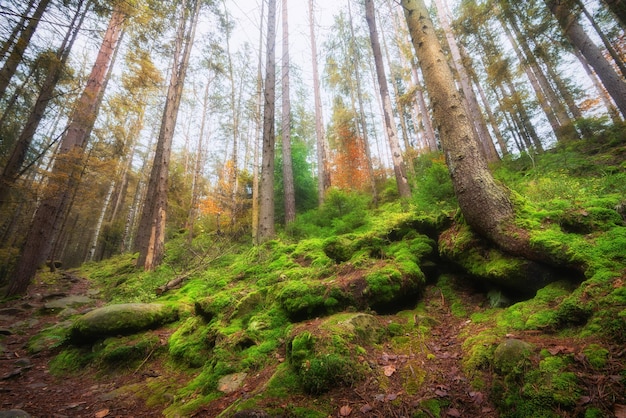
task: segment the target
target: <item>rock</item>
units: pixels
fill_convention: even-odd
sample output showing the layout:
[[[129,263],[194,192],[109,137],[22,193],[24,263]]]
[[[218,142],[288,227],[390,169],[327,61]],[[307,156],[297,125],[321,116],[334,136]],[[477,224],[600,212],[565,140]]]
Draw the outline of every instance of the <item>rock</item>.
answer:
[[[13,409],[9,410],[0,410],[0,418],[29,418],[32,416],[31,415],[24,411],[19,409]]]
[[[375,316],[363,313],[355,313],[353,314],[348,314],[348,317],[337,322],[335,331],[342,335],[353,335],[365,342],[370,343],[374,343],[378,342],[382,329],[381,325]],[[327,326],[330,328],[334,328],[330,324],[333,322],[329,320],[323,326]],[[341,318],[343,314],[339,314],[337,317]]]
[[[86,343],[112,336],[136,333],[143,330],[152,329],[166,323],[172,322],[178,319],[178,312],[174,307],[162,304],[134,303],[111,305],[93,310],[75,320],[70,331],[70,341],[77,344]]]
[[[237,373],[231,374],[224,376],[219,380],[218,385],[218,390],[226,394],[229,394],[234,392],[240,387],[247,376],[247,373]]]
[[[238,412],[233,415],[233,418],[270,418],[270,415],[269,415],[265,412],[261,410],[247,409],[248,410],[243,410]]]
[[[528,362],[532,353],[532,345],[521,340],[515,339],[508,339],[499,345],[494,352],[493,360],[495,369],[504,376],[512,373],[521,373]]]
[[[79,306],[88,304],[93,302],[93,299],[83,295],[73,295],[65,297],[45,303],[42,309],[43,311],[54,312],[62,311],[66,309]]]
[[[6,336],[11,335],[14,333],[11,330],[3,328],[0,328],[0,335],[4,335]]]

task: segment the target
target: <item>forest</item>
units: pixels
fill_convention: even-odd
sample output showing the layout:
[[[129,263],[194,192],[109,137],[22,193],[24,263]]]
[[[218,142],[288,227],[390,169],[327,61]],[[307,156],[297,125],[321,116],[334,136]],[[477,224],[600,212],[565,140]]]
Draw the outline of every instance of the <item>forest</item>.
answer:
[[[309,0],[0,0],[0,417],[412,417],[537,417],[626,418],[626,0]]]

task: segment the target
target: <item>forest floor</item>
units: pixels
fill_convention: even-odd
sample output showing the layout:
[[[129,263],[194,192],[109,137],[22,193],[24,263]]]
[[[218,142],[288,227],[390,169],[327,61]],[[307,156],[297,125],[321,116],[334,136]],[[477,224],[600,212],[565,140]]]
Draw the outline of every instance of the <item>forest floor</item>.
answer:
[[[61,281],[53,284],[35,283],[26,296],[0,305],[0,410],[20,409],[35,417],[161,417],[168,400],[153,406],[147,405],[149,384],[160,381],[174,389],[178,383],[182,387],[193,377],[165,363],[161,356],[148,357],[134,370],[104,370],[87,367],[76,373],[59,377],[50,372],[50,361],[59,353],[59,349],[44,349],[33,355],[28,348],[29,340],[52,323],[60,321],[58,313],[45,313],[45,303],[72,295],[87,295],[95,300],[84,310],[103,305],[87,279],[66,274]],[[317,397],[313,401],[333,411],[332,417],[412,417],[418,411],[422,417],[435,417],[424,404],[434,400],[441,408],[440,417],[495,417],[499,415],[488,394],[475,390],[463,370],[463,338],[475,332],[469,316],[488,305],[485,295],[469,288],[454,289],[468,311],[466,316],[452,315],[449,302],[438,287],[431,285],[425,291],[422,299],[430,321],[429,334],[419,341],[396,347],[386,342],[368,350],[359,360],[384,371],[385,384],[371,377],[350,387],[339,387]],[[242,387],[203,406],[192,415],[198,417],[216,417],[230,407],[263,391],[279,364],[287,357],[284,348],[274,355],[279,361],[247,378]],[[285,411],[283,417],[297,417],[297,406],[311,406],[312,397],[300,393],[279,399],[264,398],[258,407]],[[172,331],[167,329],[153,330],[165,347]],[[542,337],[541,345],[565,348],[563,338],[551,342]],[[298,327],[315,329],[320,319],[302,322]],[[379,320],[386,322],[401,320],[393,315],[380,315]],[[238,413],[238,417],[268,417],[252,411],[245,415]],[[527,341],[534,338],[531,334],[520,336]]]

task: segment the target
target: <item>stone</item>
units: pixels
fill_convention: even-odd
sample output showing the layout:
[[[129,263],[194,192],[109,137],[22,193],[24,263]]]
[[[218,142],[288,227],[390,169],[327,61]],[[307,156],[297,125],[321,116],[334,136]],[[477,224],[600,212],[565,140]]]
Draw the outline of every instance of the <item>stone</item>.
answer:
[[[533,346],[528,343],[518,339],[508,339],[499,345],[494,352],[494,356],[493,360],[495,369],[504,376],[512,373],[521,373],[526,364],[529,362]]]
[[[31,415],[24,411],[19,409],[13,409],[9,410],[0,410],[0,418],[29,418],[32,416]]]
[[[107,306],[95,309],[76,319],[73,324],[70,331],[70,341],[76,344],[89,343],[112,336],[133,334],[137,332],[156,328],[166,323],[173,322],[178,319],[178,311],[172,306],[154,303],[127,303]]]
[[[44,304],[43,310],[55,312],[74,307],[85,305],[94,302],[93,299],[83,295],[73,295],[50,301]]]
[[[247,373],[242,372],[240,373],[235,373],[224,376],[219,380],[218,385],[218,390],[226,394],[232,393],[239,389],[247,376]]]

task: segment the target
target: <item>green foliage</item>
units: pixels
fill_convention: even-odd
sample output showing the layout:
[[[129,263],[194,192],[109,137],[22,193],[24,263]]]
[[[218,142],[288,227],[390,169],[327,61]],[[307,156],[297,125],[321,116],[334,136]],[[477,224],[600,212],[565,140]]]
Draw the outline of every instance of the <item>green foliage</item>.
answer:
[[[428,212],[447,211],[455,210],[457,203],[450,175],[441,153],[436,153],[424,154],[419,156],[413,160],[415,172],[415,180],[416,186],[412,192],[413,202],[419,210]]]
[[[592,367],[596,369],[600,369],[604,368],[607,363],[609,356],[609,351],[605,348],[598,344],[591,344],[584,348],[583,352],[587,360]]]

